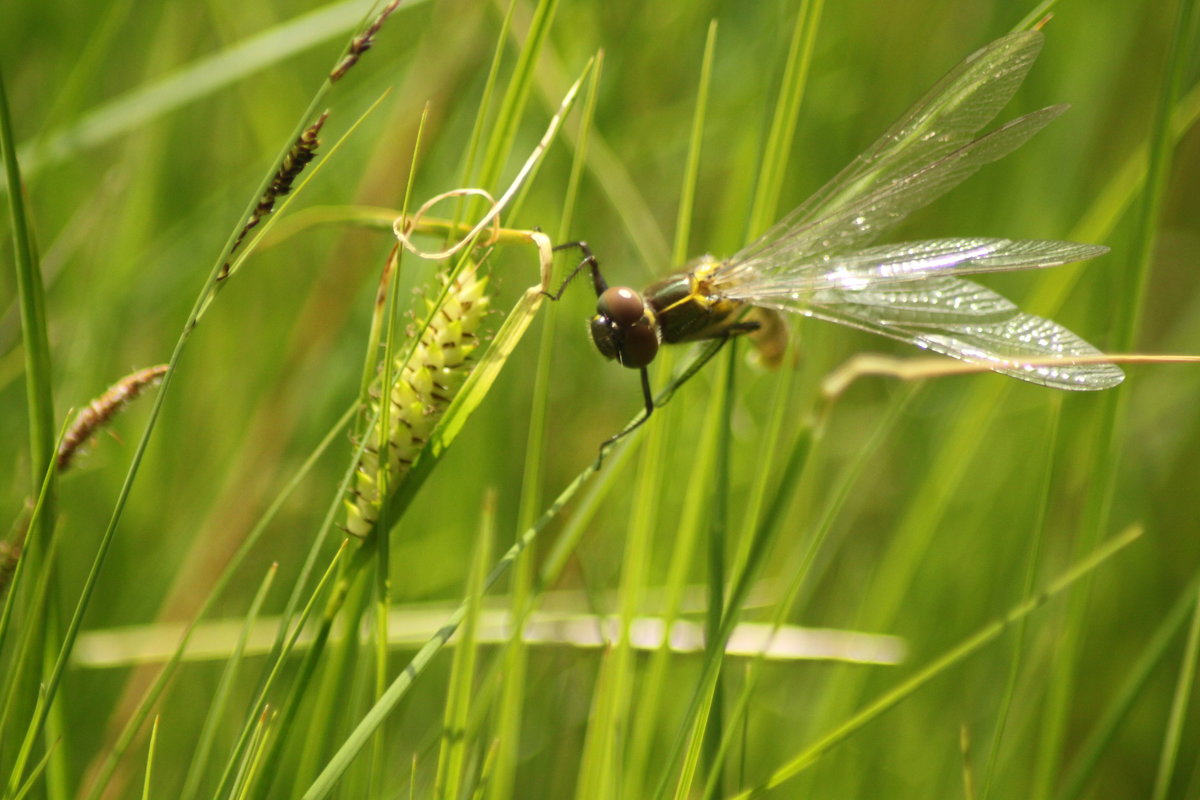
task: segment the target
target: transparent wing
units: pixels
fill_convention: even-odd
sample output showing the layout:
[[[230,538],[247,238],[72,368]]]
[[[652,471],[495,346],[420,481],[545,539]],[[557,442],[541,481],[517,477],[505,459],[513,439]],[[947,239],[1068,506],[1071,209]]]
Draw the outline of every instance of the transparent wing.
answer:
[[[1099,350],[1054,321],[1020,312],[1009,300],[981,285],[957,277],[939,276],[916,281],[877,282],[864,289],[828,288],[816,291],[806,300],[796,297],[778,297],[755,302],[757,304],[859,328],[958,359],[989,364],[995,371],[1037,384],[1068,390],[1096,390],[1110,388],[1124,380],[1122,370],[1110,364],[1021,365],[1025,360],[1049,357],[1089,357],[1101,355]]]
[[[952,276],[1048,267],[1089,259],[1107,253],[1108,247],[1051,240],[1014,240],[1001,238],[961,237],[890,244],[817,259],[793,261],[794,252],[785,250],[775,253],[780,261],[764,269],[718,269],[709,283],[715,291],[731,298],[753,303],[769,298],[811,293],[824,288],[863,289],[875,284],[924,279],[933,276]]]
[[[1040,31],[1022,31],[1000,38],[972,54],[939,81],[874,143],[823,187],[760,238],[748,251],[777,239],[780,234],[813,219],[831,213],[893,180],[906,176],[966,144],[1007,104],[1025,78],[1041,50],[1044,40]]]
[[[721,269],[721,280],[732,284],[744,279],[744,275],[782,270],[791,276],[801,264],[811,261],[810,269],[821,270],[820,258],[827,254],[864,245],[912,211],[927,204],[960,183],[984,165],[1008,155],[1065,110],[1067,106],[1052,106],[1021,117],[927,165],[916,172],[902,176],[821,217],[777,232],[774,241],[760,240],[729,259]]]

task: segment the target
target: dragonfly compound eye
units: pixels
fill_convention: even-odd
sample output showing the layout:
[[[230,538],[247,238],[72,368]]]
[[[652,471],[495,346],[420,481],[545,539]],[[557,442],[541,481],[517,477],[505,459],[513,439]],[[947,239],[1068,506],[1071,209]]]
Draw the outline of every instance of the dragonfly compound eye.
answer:
[[[608,359],[615,359],[618,355],[619,347],[615,325],[605,316],[598,314],[590,320],[590,331],[593,342],[601,354]]]
[[[660,344],[658,333],[649,319],[643,317],[634,324],[621,327],[603,314],[597,314],[590,321],[590,331],[594,344],[605,358],[618,360],[624,367],[639,368],[651,362],[655,357]]]
[[[617,358],[623,366],[631,368],[640,368],[645,366],[653,360],[659,347],[659,341],[657,332],[648,319],[643,318],[633,325],[626,328],[621,334]]]
[[[638,293],[627,287],[612,287],[605,290],[599,297],[597,303],[597,314],[611,320],[619,328],[623,329],[632,326],[642,318],[645,310],[644,302]]]

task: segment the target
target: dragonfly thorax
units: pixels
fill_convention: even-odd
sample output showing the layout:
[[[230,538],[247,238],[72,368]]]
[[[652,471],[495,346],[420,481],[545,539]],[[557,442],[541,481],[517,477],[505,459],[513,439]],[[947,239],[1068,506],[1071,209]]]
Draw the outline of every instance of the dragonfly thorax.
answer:
[[[655,358],[659,345],[659,334],[654,312],[647,305],[639,293],[628,287],[609,287],[601,293],[597,302],[597,312],[589,322],[592,339],[600,353],[607,358],[616,360],[626,367],[639,368],[646,366]]]

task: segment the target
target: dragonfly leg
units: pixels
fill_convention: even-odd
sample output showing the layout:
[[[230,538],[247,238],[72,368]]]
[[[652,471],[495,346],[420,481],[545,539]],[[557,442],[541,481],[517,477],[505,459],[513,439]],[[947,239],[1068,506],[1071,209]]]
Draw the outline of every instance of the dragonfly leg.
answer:
[[[569,284],[586,268],[590,269],[595,292],[598,298],[608,287],[607,283],[599,271],[598,261],[586,241],[576,241],[560,244],[551,249],[555,251],[577,248],[582,252],[583,258],[562,283],[557,292],[553,293],[542,291],[542,294],[555,301],[559,300]]]
[[[600,445],[599,452],[595,467],[599,468],[609,448],[644,424],[650,417],[656,407],[650,384],[648,369],[644,366],[640,368],[642,389],[645,405],[644,413],[624,429],[607,439]]]

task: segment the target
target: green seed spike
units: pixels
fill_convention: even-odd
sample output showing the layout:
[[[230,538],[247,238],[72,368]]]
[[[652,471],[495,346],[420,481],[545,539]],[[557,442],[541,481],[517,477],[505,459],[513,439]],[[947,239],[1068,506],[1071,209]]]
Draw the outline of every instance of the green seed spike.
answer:
[[[384,499],[379,492],[381,470],[386,470],[388,487],[395,488],[413,463],[446,409],[470,372],[470,358],[481,343],[477,333],[490,305],[486,276],[479,276],[474,266],[468,265],[454,281],[440,310],[434,314],[407,362],[395,365],[393,385],[387,395],[392,405],[387,415],[377,413],[384,393],[378,392],[372,401],[371,418],[378,420],[367,434],[368,448],[364,450],[356,474],[354,488],[344,502],[347,509],[346,529],[351,535],[361,538],[371,534]],[[383,465],[374,444],[384,440],[379,427],[387,417],[387,464]],[[434,305],[427,300],[431,312]]]

